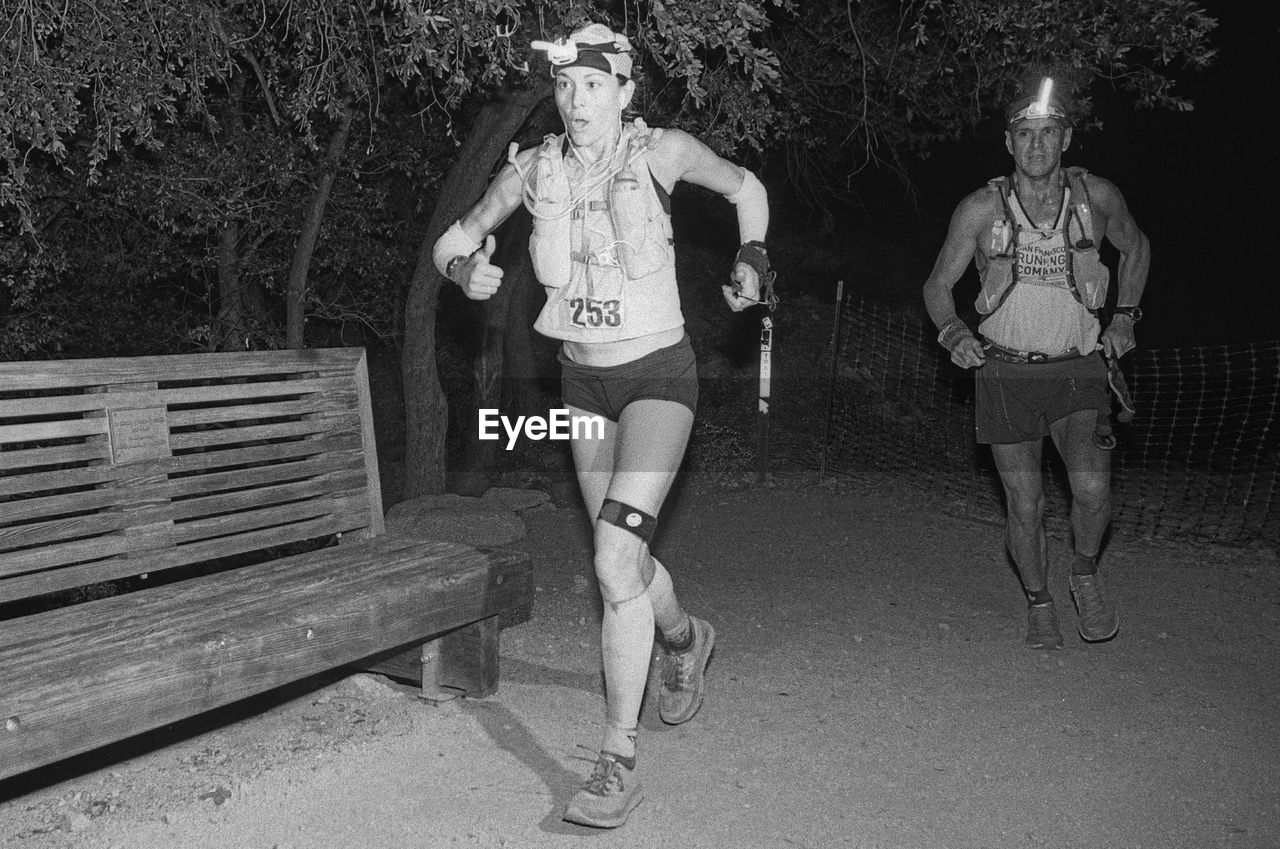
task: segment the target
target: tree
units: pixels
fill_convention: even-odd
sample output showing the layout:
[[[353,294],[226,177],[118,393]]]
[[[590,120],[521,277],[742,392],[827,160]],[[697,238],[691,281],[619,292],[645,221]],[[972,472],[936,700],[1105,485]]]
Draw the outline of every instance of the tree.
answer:
[[[1078,98],[1080,117],[1088,118],[1090,91],[1098,86],[1116,87],[1140,108],[1192,109],[1192,104],[1174,88],[1179,72],[1204,68],[1215,55],[1208,38],[1217,22],[1192,0],[1088,0],[1076,3],[994,0],[864,0],[808,0],[770,29],[767,42],[779,58],[785,114],[796,129],[780,139],[789,177],[812,206],[823,206],[850,197],[857,174],[866,167],[889,167],[905,177],[904,154],[924,153],[938,143],[959,139],[1009,100],[1027,75],[1051,74]]]
[[[1035,65],[1054,69],[1082,96],[1099,85],[1115,85],[1140,105],[1190,109],[1173,87],[1178,72],[1208,63],[1213,20],[1190,0],[1086,0],[1074,4],[997,0],[563,0],[385,0],[369,3],[346,0],[16,0],[0,18],[0,304],[8,307],[4,330],[21,334],[7,349],[27,356],[50,350],[85,298],[166,298],[187,339],[215,347],[300,343],[301,313],[344,316],[384,329],[394,313],[396,226],[387,210],[404,211],[416,198],[426,221],[405,301],[401,336],[407,413],[407,495],[443,489],[446,401],[437,375],[435,326],[441,279],[430,263],[430,245],[477,196],[547,79],[547,66],[531,57],[530,40],[553,37],[593,18],[629,33],[640,57],[638,107],[653,124],[686,128],[723,153],[744,156],[767,177],[784,170],[807,203],[822,208],[848,197],[862,168],[902,169],[903,156],[970,130],[1006,97],[1019,74]],[[109,242],[117,256],[133,249],[136,265],[121,263],[108,279],[91,256]],[[325,212],[336,204],[345,214],[341,228],[330,226]],[[204,304],[203,324],[189,304]]]
[[[361,160],[395,160],[378,146],[385,128],[395,145],[405,144],[404,126],[424,115],[445,117],[461,92],[493,80],[456,64],[457,49],[440,27],[451,18],[427,13],[413,3],[364,4],[345,0],[119,0],[69,4],[53,0],[22,0],[0,18],[0,227],[7,253],[40,254],[50,219],[66,206],[61,199],[87,185],[99,201],[104,189],[114,193],[115,208],[143,226],[186,236],[217,282],[210,290],[205,345],[219,348],[301,343],[304,307],[341,315],[348,311],[322,302],[310,282],[317,240],[335,181],[350,177],[347,190],[370,191],[358,174]],[[429,154],[447,134],[447,121],[438,121],[412,147]],[[62,284],[46,278],[9,303],[29,304],[35,287],[51,291]],[[247,260],[275,260],[287,240],[293,254],[268,270]],[[363,134],[364,155],[344,155],[351,133]],[[431,169],[409,164],[421,188],[430,188]],[[158,205],[132,207],[129,200],[148,196]],[[289,334],[273,311],[282,302]],[[389,118],[379,111],[389,102],[399,111]],[[28,274],[51,264],[25,262]],[[500,59],[502,49],[490,43],[488,53]],[[146,162],[141,169],[120,168],[128,162]]]
[[[435,362],[435,312],[442,280],[431,260],[433,242],[479,197],[512,137],[547,91],[544,84],[529,83],[530,41],[560,35],[591,19],[607,19],[615,28],[630,32],[639,55],[647,88],[662,92],[641,99],[649,109],[701,135],[726,152],[743,143],[757,143],[768,119],[770,91],[778,83],[775,59],[755,41],[767,23],[768,8],[791,9],[790,0],[700,0],[675,4],[661,2],[505,4],[461,4],[473,13],[501,7],[493,17],[454,19],[455,42],[468,45],[470,61],[479,63],[485,77],[515,81],[496,97],[488,95],[443,185],[422,244],[407,300],[402,369],[406,400],[406,455],[404,496],[410,498],[444,490],[446,478],[445,447],[448,413]],[[493,29],[504,52],[494,53]],[[546,64],[536,70],[546,75]]]

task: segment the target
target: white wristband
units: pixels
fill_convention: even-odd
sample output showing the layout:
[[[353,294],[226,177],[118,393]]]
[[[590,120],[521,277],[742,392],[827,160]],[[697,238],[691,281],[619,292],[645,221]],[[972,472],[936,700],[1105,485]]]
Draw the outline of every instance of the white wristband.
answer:
[[[738,205],[747,199],[758,198],[767,203],[767,192],[765,188],[752,171],[743,167],[743,181],[739,189],[731,195],[726,196],[727,200],[734,205]]]
[[[455,221],[436,242],[433,249],[433,263],[442,276],[448,277],[447,267],[451,259],[458,256],[469,256],[481,247],[469,237],[461,227],[460,221]]]

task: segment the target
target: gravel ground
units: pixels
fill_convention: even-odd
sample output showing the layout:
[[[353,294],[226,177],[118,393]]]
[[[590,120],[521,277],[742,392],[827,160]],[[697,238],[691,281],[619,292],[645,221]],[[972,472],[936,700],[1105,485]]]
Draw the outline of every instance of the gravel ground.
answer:
[[[1076,637],[1066,582],[1067,549],[1052,540],[1053,584],[1068,633],[1066,650],[1045,653],[1022,647],[1023,601],[996,527],[954,516],[928,499],[882,482],[776,482],[760,487],[689,480],[678,491],[656,546],[688,609],[714,622],[719,638],[703,712],[685,727],[662,729],[646,715],[640,751],[646,798],[623,829],[605,833],[562,823],[559,811],[590,763],[603,707],[598,657],[598,598],[590,572],[586,518],[573,508],[530,516],[530,535],[514,545],[534,555],[538,590],[533,619],[502,634],[502,684],[496,697],[431,707],[403,685],[366,673],[322,681],[51,770],[0,783],[0,844],[14,849],[399,847],[839,847],[913,849],[1113,846],[1141,849],[1280,846],[1280,656],[1280,565],[1273,550],[1182,547],[1117,536],[1104,555],[1103,565],[1123,626],[1113,642],[1088,646]]]

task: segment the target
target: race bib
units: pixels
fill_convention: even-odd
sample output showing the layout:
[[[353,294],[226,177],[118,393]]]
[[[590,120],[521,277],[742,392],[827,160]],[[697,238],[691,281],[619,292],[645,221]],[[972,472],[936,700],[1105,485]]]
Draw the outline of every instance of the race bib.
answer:
[[[575,327],[584,328],[619,327],[622,323],[622,302],[618,299],[599,299],[587,297],[577,297],[566,299],[565,304],[569,312],[569,323]]]

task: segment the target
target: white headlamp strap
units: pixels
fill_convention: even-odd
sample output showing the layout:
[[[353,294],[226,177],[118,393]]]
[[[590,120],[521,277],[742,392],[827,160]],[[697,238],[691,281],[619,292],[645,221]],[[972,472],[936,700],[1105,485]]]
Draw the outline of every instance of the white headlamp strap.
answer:
[[[596,38],[612,36],[612,40],[598,42],[586,40],[576,40],[572,37],[563,37],[554,41],[536,40],[531,42],[532,49],[546,54],[553,73],[559,68],[574,66],[590,67],[631,79],[633,64],[630,40],[624,35],[610,33],[605,27],[599,27],[602,31],[594,34]],[[579,33],[578,39],[591,38],[593,34]]]

